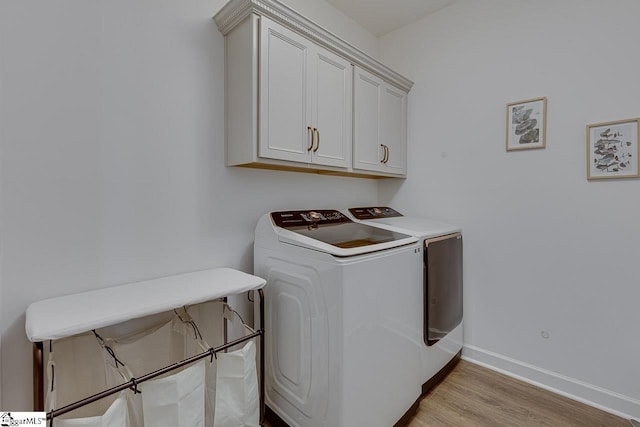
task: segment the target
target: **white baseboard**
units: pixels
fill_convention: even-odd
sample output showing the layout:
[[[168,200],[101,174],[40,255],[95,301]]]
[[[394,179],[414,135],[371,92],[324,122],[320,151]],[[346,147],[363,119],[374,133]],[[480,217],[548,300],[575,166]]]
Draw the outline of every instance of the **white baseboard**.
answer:
[[[608,412],[626,419],[635,418],[640,418],[640,401],[627,396],[547,370],[486,350],[470,345],[464,344],[462,359],[488,368],[547,390]]]

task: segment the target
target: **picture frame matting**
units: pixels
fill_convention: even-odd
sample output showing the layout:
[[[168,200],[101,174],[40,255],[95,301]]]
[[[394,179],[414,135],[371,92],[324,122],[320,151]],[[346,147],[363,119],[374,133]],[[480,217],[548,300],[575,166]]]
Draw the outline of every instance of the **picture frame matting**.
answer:
[[[640,178],[640,154],[638,146],[638,136],[640,132],[640,118],[628,119],[587,125],[587,180],[625,178]]]
[[[507,104],[506,131],[506,151],[513,151],[531,149],[545,148],[546,144],[546,121],[547,97],[539,97],[520,101],[512,102]]]

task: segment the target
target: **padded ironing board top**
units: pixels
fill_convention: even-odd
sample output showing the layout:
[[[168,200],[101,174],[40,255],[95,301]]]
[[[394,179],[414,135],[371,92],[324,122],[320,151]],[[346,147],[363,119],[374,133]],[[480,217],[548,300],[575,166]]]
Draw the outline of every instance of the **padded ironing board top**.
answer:
[[[262,288],[267,283],[264,279],[229,268],[218,268],[160,278],[48,299],[33,303],[27,308],[25,329],[28,339],[33,342],[59,339],[130,320],[167,311],[187,305],[192,305],[228,296]]]

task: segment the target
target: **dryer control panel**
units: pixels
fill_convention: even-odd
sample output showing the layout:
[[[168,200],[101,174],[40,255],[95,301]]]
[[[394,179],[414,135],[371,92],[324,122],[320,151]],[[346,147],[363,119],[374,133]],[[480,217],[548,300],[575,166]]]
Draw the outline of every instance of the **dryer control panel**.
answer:
[[[349,211],[356,219],[360,220],[375,219],[382,218],[399,217],[404,215],[391,208],[387,207],[360,207],[358,208],[350,208]]]
[[[307,210],[303,211],[288,211],[272,212],[271,217],[274,223],[279,227],[285,228],[304,227],[311,225],[318,226],[329,224],[353,222],[350,219],[337,210]]]

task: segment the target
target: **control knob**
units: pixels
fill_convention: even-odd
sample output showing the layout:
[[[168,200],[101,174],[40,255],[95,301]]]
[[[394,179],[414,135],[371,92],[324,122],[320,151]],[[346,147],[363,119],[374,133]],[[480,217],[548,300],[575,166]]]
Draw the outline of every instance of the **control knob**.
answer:
[[[308,214],[308,218],[309,217],[311,221],[318,221],[322,219],[322,217],[320,213],[314,211],[310,211]]]

